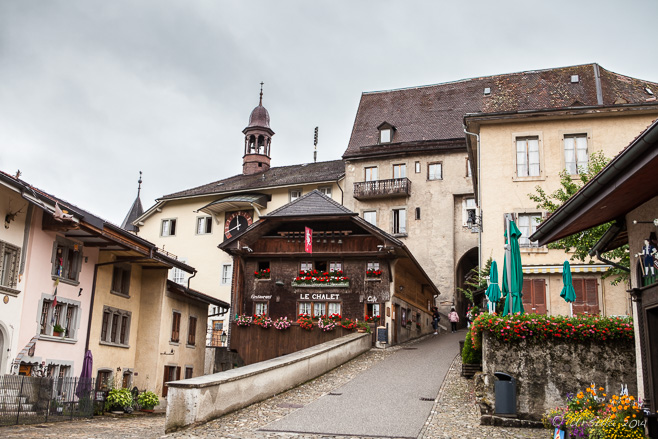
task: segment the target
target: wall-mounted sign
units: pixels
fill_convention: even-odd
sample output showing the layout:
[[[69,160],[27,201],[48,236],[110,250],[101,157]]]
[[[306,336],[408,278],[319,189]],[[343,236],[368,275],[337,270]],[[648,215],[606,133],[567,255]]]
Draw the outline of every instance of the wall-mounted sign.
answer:
[[[340,300],[340,294],[333,294],[313,293],[303,293],[299,295],[299,300],[336,300],[334,301]]]
[[[272,295],[257,295],[253,294],[255,295],[251,295],[251,299],[254,300],[270,300],[272,297]]]
[[[375,296],[367,296],[367,299],[366,299],[368,303],[377,303],[379,301],[377,297]]]

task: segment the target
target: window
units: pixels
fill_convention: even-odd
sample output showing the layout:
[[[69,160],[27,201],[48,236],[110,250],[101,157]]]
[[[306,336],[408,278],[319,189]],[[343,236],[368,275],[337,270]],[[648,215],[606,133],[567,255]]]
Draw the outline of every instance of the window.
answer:
[[[537,242],[531,242],[529,238],[536,230],[540,222],[541,218],[541,214],[537,213],[533,213],[529,214],[518,214],[518,227],[522,234],[522,235],[519,239],[519,247],[536,247],[538,246]]]
[[[536,135],[531,137],[520,137],[516,139],[516,155],[517,177],[540,176],[540,168],[539,139]]]
[[[415,173],[421,173],[421,165],[419,161],[416,161],[415,164]]]
[[[420,207],[416,207],[415,210],[415,218],[416,220],[420,220],[421,218],[421,209]]]
[[[325,303],[321,302],[317,302],[313,303],[313,317],[317,317],[321,316],[326,315]]]
[[[369,303],[367,304],[366,305],[366,315],[370,317],[372,317],[381,316],[380,311],[380,304],[376,303]]]
[[[0,291],[5,291],[5,289],[15,289],[17,285],[20,250],[19,248],[0,240]]]
[[[186,283],[187,275],[185,271],[177,267],[173,267],[169,272],[169,279],[174,282],[181,285],[185,285]],[[179,258],[179,261],[185,263],[187,262],[187,258]]]
[[[193,316],[190,316],[188,320],[188,332],[187,345],[193,346],[195,345],[196,335],[197,317]]]
[[[163,382],[162,389],[162,396],[166,398],[168,391],[168,386],[165,386],[167,382],[180,380],[181,367],[177,366],[164,366]]]
[[[101,325],[101,344],[106,344],[125,347],[129,347],[129,340],[131,317],[131,312],[106,306],[104,306],[103,313],[103,317]]]
[[[223,264],[222,266],[221,285],[229,285],[231,284],[232,276],[232,265],[230,264]]]
[[[178,343],[180,340],[180,331],[181,317],[181,313],[177,311],[173,311],[172,318],[172,324],[171,337],[170,341],[173,342]]]
[[[333,303],[328,303],[328,311],[327,315],[330,316],[333,314],[341,314],[341,304],[339,303],[335,303],[331,302]]]
[[[376,213],[376,211],[365,211],[364,210],[363,215],[364,220],[371,224],[375,226],[377,226]]]
[[[396,179],[406,178],[406,164],[397,164],[393,165],[393,178]]]
[[[185,368],[185,379],[188,379],[193,378],[193,367],[187,366]]]
[[[300,270],[303,271],[309,271],[313,269],[313,263],[309,261],[304,261],[306,262],[301,262],[300,266]]]
[[[77,284],[82,261],[82,246],[57,236],[54,246],[52,261],[52,275],[70,283]]]
[[[380,265],[379,262],[367,262],[367,270],[379,270]]]
[[[406,209],[402,208],[400,209],[393,209],[393,234],[407,234],[406,227]]]
[[[595,278],[572,278],[576,298],[572,306],[573,315],[582,314],[587,314],[594,315],[599,314],[598,285],[598,280]]]
[[[441,180],[442,178],[442,163],[432,163],[428,164],[428,180]]]
[[[258,261],[258,270],[260,271],[270,269],[270,261]]]
[[[298,314],[306,314],[311,315],[311,302],[300,302],[299,305],[298,310]]]
[[[565,167],[567,172],[572,175],[580,174],[582,170],[587,168],[588,164],[587,141],[587,134],[576,134],[574,135],[565,135],[564,140],[564,147]]]
[[[298,189],[294,189],[296,190],[292,190],[289,192],[290,196],[290,200],[291,202],[301,197],[302,195],[302,191]]]
[[[338,271],[342,271],[342,262],[338,261],[333,261],[329,263],[329,271],[332,272]]]
[[[43,335],[54,335],[54,328],[57,324],[65,330],[60,336],[69,339],[76,339],[79,315],[79,309],[80,303],[69,299],[56,300],[48,298],[43,298],[41,302],[41,307],[39,320],[40,326],[39,332]]]
[[[131,266],[128,264],[123,264],[119,265],[115,265],[113,269],[113,275],[111,291],[112,293],[125,296],[129,296],[129,292],[131,272]]]
[[[463,226],[466,227],[470,224],[472,225],[475,224],[476,216],[476,208],[477,210],[476,204],[474,198],[465,198],[463,201],[463,209],[462,213],[463,219]]]
[[[365,169],[364,167],[365,175],[365,181],[377,181],[378,179],[378,168],[376,167],[366,167]]]
[[[197,235],[210,234],[212,231],[212,218],[209,216],[204,216],[200,217],[197,217],[196,232]]]
[[[318,188],[319,191],[326,196],[330,198],[331,198],[332,193],[330,185],[326,187],[322,187]]]
[[[467,157],[466,160],[466,177],[471,178],[472,176],[472,170],[470,161]]]
[[[161,236],[165,237],[168,236],[175,236],[176,232],[176,219],[163,219],[161,225]]]
[[[111,389],[112,385],[113,375],[111,370],[98,370],[96,380],[96,391],[107,391]]]
[[[266,302],[254,302],[254,314],[257,315],[268,315],[268,303]]]
[[[390,143],[391,141],[391,129],[389,128],[384,128],[380,130],[380,143]]]

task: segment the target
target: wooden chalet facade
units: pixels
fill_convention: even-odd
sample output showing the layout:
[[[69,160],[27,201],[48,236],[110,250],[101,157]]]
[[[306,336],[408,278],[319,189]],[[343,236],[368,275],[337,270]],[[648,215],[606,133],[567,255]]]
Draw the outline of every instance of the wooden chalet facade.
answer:
[[[305,313],[315,318],[339,314],[344,318],[362,321],[369,317],[380,315],[379,325],[387,328],[387,343],[394,344],[431,332],[431,308],[438,291],[422,268],[402,242],[362,219],[358,215],[316,190],[262,217],[242,234],[225,241],[219,247],[234,257],[232,304],[235,315],[266,315],[274,320],[283,316],[296,322],[299,315]],[[316,326],[309,333],[296,325],[286,330],[238,327],[231,321],[230,348],[238,352],[246,364],[280,356],[343,335],[342,327],[325,334]],[[305,231],[312,229],[312,252],[305,251]],[[250,352],[249,345],[259,348]],[[258,337],[260,342],[256,344],[253,337]],[[289,333],[288,342],[283,341]]]

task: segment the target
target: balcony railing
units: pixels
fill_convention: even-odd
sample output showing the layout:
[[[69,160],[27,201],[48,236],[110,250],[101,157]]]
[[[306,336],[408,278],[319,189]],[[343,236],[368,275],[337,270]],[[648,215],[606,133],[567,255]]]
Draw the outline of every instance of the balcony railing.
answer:
[[[354,183],[354,198],[361,200],[364,199],[368,199],[392,197],[408,197],[410,194],[411,181],[406,177],[404,178],[358,182]]]

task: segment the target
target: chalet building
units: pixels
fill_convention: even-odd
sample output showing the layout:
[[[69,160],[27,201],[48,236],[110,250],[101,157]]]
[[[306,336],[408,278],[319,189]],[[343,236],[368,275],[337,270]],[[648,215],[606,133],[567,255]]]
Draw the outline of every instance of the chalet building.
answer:
[[[601,152],[608,158],[613,158],[632,140],[658,117],[658,84],[629,77],[608,71],[596,64],[575,66],[473,79],[464,84],[478,103],[477,109],[469,111],[463,119],[467,131],[466,140],[473,169],[474,192],[478,201],[482,258],[492,257],[502,267],[504,248],[504,214],[512,214],[522,234],[520,245],[524,276],[523,300],[525,312],[568,315],[583,313],[609,315],[631,315],[631,302],[626,292],[627,284],[612,285],[612,278],[603,279],[601,275],[612,266],[607,262],[594,257],[586,261],[570,261],[577,299],[571,306],[559,296],[562,286],[562,265],[573,254],[560,249],[553,249],[529,239],[547,213],[528,197],[539,188],[549,194],[560,188],[561,172],[565,172],[576,180],[594,152]]]
[[[432,331],[430,307],[434,304],[438,291],[427,274],[401,241],[364,220],[356,214],[320,192],[316,190],[262,216],[243,233],[222,243],[219,247],[232,256],[234,261],[233,284],[234,289],[233,310],[238,315],[266,315],[273,319],[284,317],[295,321],[300,314],[308,314],[314,318],[339,314],[344,318],[363,321],[368,317],[381,316],[378,324],[387,328],[386,341],[392,345]],[[294,351],[290,341],[306,337],[310,341],[312,336],[297,326],[279,343],[258,343],[258,350],[249,349],[254,345],[253,338],[246,336],[247,329],[233,326],[230,333],[230,347],[238,352],[247,363],[268,359]],[[280,332],[270,327],[272,336]],[[321,334],[317,326],[314,331]]]
[[[273,148],[272,140],[275,133],[271,128],[269,112],[262,104],[262,89],[259,104],[250,114],[248,126],[244,130],[244,145],[236,145],[235,152],[243,154],[243,173],[161,197],[149,209],[135,217],[141,206],[134,202],[125,222],[135,226],[135,233],[178,255],[180,260],[194,266],[199,271],[191,281],[191,286],[225,302],[230,302],[233,263],[229,255],[216,249],[218,244],[240,233],[262,216],[316,189],[341,204],[343,197],[344,164],[342,160],[277,167],[271,167]],[[221,346],[220,336],[228,325],[229,314],[211,307],[208,323],[208,345]],[[185,286],[188,282],[188,275],[182,270],[174,268],[170,274],[170,280]]]
[[[608,222],[613,222],[608,231],[592,249],[593,253],[607,251],[628,243],[630,249],[630,268],[632,308],[635,325],[635,332],[638,399],[642,401],[647,427],[648,437],[658,437],[658,256],[655,252],[658,247],[658,186],[655,182],[656,169],[658,169],[658,122],[654,122],[651,126],[635,139],[605,168],[575,195],[560,207],[548,220],[543,223],[530,238],[542,246],[562,238]]]
[[[86,352],[90,350],[94,361],[91,377],[96,378],[97,390],[106,390],[111,386],[147,389],[164,396],[167,392],[164,383],[175,379],[203,375],[205,356],[205,329],[203,324],[207,319],[208,305],[228,308],[228,304],[167,280],[168,270],[175,268],[193,274],[194,268],[176,259],[174,255],[160,250],[153,244],[88,212],[32,186],[20,179],[0,172],[1,189],[13,206],[1,238],[4,246],[3,283],[4,306],[14,312],[12,316],[2,311],[1,324],[3,351],[12,353],[8,373],[25,375],[44,375],[59,378],[80,376]],[[4,338],[8,323],[14,328],[13,338]]]

